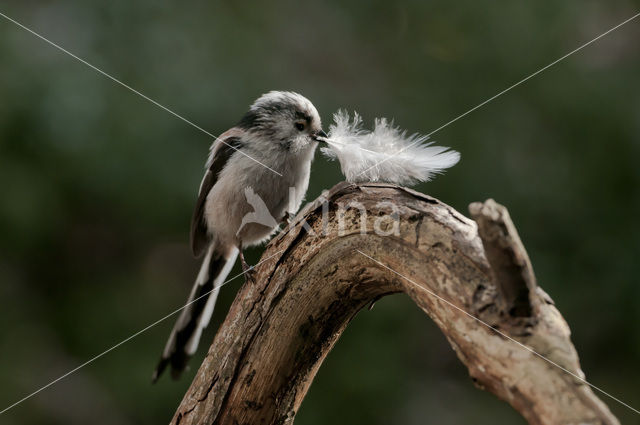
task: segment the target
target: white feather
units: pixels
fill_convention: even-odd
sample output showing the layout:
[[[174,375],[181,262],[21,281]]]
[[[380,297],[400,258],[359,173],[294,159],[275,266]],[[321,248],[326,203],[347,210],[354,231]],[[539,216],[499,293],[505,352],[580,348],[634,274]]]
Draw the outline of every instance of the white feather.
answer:
[[[460,154],[446,147],[432,146],[433,142],[424,144],[428,137],[417,134],[407,135],[407,132],[396,127],[385,118],[376,118],[373,131],[362,130],[362,119],[356,111],[352,120],[346,111],[341,110],[334,114],[334,123],[330,127],[330,131],[326,141],[328,145],[320,150],[331,159],[338,159],[343,173],[349,182],[379,181],[400,184],[414,184],[418,182],[429,181],[433,176],[456,164],[460,159]]]

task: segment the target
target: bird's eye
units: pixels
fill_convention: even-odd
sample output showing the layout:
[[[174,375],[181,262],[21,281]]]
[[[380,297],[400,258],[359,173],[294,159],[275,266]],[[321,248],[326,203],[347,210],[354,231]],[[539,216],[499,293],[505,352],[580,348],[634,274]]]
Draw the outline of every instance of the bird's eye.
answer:
[[[305,128],[305,127],[304,123],[300,122],[296,122],[295,124],[295,128],[299,131],[303,131]]]

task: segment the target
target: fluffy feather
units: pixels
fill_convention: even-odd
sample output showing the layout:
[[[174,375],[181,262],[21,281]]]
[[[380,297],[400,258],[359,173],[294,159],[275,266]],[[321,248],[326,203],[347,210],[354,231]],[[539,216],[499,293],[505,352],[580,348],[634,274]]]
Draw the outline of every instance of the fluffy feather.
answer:
[[[334,114],[334,123],[330,127],[330,131],[326,141],[328,145],[320,150],[330,159],[338,159],[343,173],[349,182],[381,181],[405,185],[430,180],[433,176],[456,164],[460,158],[460,154],[446,147],[432,146],[433,142],[424,144],[428,137],[417,134],[408,135],[407,132],[396,127],[385,118],[376,118],[373,131],[362,130],[362,119],[356,111],[352,120],[346,111],[341,110]]]

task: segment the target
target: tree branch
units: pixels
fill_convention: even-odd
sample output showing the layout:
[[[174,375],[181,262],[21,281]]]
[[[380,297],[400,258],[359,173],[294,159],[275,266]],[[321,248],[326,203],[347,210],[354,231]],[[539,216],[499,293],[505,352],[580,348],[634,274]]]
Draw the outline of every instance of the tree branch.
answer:
[[[435,321],[467,368],[474,383],[508,402],[532,424],[618,424],[617,420],[579,377],[583,377],[568,326],[547,294],[537,286],[530,261],[506,209],[491,200],[469,206],[474,222],[437,200],[409,189],[383,184],[341,184],[300,212],[298,219],[269,244],[262,258],[273,257],[256,268],[255,280],[242,286],[203,363],[171,422],[175,424],[290,424],[322,362],[352,318],[361,309],[382,296],[403,291]]]

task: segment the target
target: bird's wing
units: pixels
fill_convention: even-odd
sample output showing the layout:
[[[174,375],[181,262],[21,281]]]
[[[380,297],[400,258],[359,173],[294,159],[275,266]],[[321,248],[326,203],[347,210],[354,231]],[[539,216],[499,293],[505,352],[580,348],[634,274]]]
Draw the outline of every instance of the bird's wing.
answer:
[[[241,142],[244,131],[237,128],[232,128],[218,137],[211,146],[210,153],[207,163],[207,169],[201,183],[198,197],[192,218],[190,235],[191,247],[193,254],[197,257],[201,255],[206,249],[210,241],[210,235],[208,235],[206,223],[204,219],[204,211],[207,197],[211,189],[216,183],[219,174],[225,166],[230,158],[241,146]]]

